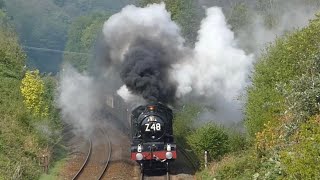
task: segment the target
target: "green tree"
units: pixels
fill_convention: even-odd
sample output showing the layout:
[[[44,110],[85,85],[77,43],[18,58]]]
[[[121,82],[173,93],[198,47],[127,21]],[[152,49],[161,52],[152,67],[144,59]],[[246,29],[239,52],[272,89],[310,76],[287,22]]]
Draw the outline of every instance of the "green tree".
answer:
[[[228,135],[226,133],[223,128],[211,123],[208,123],[200,128],[196,129],[192,134],[187,137],[188,143],[191,147],[194,152],[198,155],[199,159],[204,159],[202,158],[205,150],[208,152],[208,156],[212,159],[218,159],[220,158],[229,151]]]
[[[249,11],[249,9],[245,3],[236,3],[232,8],[230,15],[228,19],[228,23],[231,25],[233,30],[239,30],[243,28],[249,24],[251,20],[251,18],[250,20],[251,15]]]
[[[0,40],[1,38],[0,45],[0,57],[1,55],[0,62],[1,63],[0,70],[0,76],[9,77],[19,78],[22,76],[24,61],[26,57],[25,54],[21,53],[22,50],[18,43],[17,44],[18,40],[16,36],[12,31],[12,29],[8,29],[0,27]]]
[[[71,51],[75,52],[86,53],[87,54],[78,54],[64,53],[64,61],[69,63],[81,71],[87,70],[89,61],[92,57],[92,47],[95,45],[98,35],[100,35],[103,24],[111,15],[107,13],[94,13],[88,16],[82,16],[75,20],[72,24],[69,31],[68,35],[68,39],[65,51]]]
[[[59,110],[56,106],[56,99],[55,101],[56,95],[56,91],[58,82],[56,77],[55,77],[50,74],[46,74],[48,75],[45,75],[41,78],[44,84],[44,89],[43,98],[44,104],[48,109],[48,119],[49,123],[53,129],[60,129],[62,125],[61,122]]]

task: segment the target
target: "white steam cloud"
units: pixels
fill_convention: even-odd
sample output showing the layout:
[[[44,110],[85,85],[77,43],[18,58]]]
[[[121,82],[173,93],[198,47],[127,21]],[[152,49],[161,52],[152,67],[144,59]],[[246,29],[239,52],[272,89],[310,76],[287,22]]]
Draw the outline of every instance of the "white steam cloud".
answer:
[[[207,17],[202,21],[200,31],[199,29],[198,41],[195,45],[194,54],[192,58],[188,59],[181,65],[177,65],[173,73],[176,80],[179,83],[177,95],[180,97],[185,95],[191,92],[196,95],[204,96],[206,100],[205,104],[214,107],[215,111],[213,112],[207,112],[202,118],[225,122],[239,122],[242,118],[242,102],[238,100],[240,95],[244,94],[245,88],[249,82],[248,78],[252,67],[253,59],[253,55],[248,55],[238,47],[233,33],[229,28],[221,8],[213,7],[208,9],[207,10]]]
[[[199,33],[198,41],[195,46],[193,58],[186,60],[183,65],[178,65],[174,68],[176,69],[175,76],[179,83],[178,92],[178,96],[182,96],[192,91],[202,96],[212,97],[214,96],[223,98],[227,101],[232,101],[243,91],[247,84],[248,80],[247,80],[253,60],[253,55],[246,55],[244,51],[237,47],[233,32],[229,29],[224,16],[220,8],[215,7],[207,9],[207,18],[202,21],[201,27]]]
[[[121,85],[121,88],[117,90],[117,94],[123,99],[127,102],[130,102],[132,106],[137,106],[143,104],[147,103],[146,102],[142,97],[140,97],[137,95],[131,93],[126,86],[127,85],[123,85],[122,87]]]
[[[61,109],[62,119],[68,124],[72,125],[77,133],[86,133],[86,136],[90,134],[94,127],[93,119],[94,121],[96,111],[100,108],[100,101],[95,90],[93,80],[92,78],[86,75],[81,74],[74,69],[70,66],[65,66],[63,70],[60,78],[59,91],[59,95],[57,101],[58,105]]]

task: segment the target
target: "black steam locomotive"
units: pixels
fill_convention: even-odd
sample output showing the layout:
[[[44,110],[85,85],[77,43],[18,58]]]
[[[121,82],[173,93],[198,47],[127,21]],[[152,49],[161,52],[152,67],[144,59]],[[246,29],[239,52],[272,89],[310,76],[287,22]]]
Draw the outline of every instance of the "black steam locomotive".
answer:
[[[164,170],[169,171],[169,164],[176,159],[176,145],[174,141],[173,134],[172,124],[173,114],[171,109],[164,105],[159,103],[136,107],[132,112],[131,117],[132,142],[131,147],[131,159],[137,161],[140,165],[142,172],[146,169],[151,170],[157,170],[161,169]]]

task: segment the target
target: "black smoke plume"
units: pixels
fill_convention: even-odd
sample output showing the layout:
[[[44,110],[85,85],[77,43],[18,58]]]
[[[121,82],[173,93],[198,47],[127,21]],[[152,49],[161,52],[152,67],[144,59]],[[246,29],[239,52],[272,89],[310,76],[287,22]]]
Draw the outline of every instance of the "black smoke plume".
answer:
[[[172,63],[176,62],[176,57],[174,52],[164,45],[158,42],[142,38],[138,38],[133,44],[131,44],[124,58],[120,75],[122,80],[130,91],[136,94],[142,95],[145,100],[152,102],[173,103],[175,97],[176,89],[176,85],[169,77],[169,71],[171,67]]]

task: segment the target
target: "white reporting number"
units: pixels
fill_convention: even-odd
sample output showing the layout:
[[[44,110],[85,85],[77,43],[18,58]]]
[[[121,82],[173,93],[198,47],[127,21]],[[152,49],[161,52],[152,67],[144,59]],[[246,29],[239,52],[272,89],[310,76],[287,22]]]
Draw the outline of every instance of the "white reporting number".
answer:
[[[161,124],[159,123],[148,123],[144,125],[146,126],[145,130],[146,132],[150,132],[151,130],[156,131],[161,131]]]

